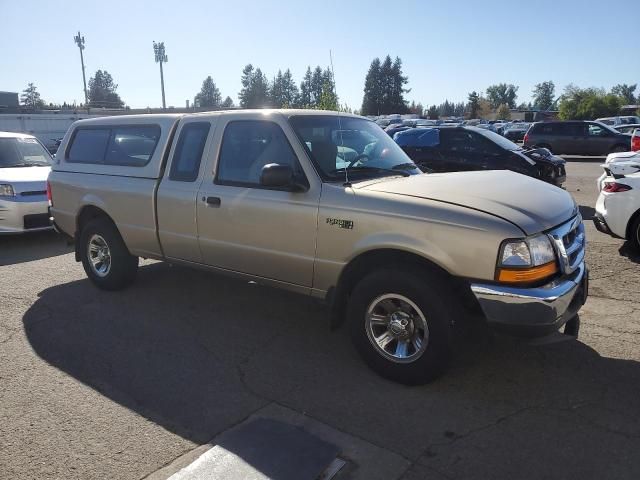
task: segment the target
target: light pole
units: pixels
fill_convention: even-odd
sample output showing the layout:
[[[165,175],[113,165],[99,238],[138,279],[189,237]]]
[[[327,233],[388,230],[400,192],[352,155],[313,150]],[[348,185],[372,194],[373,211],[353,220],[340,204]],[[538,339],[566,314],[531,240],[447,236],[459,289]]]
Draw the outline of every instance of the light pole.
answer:
[[[165,49],[164,42],[156,43],[154,40],[153,45],[155,56],[155,62],[160,64],[161,87],[162,93],[162,102],[163,110],[166,109],[165,94],[164,86],[163,69],[163,63],[165,63],[169,60],[165,53]]]
[[[85,47],[85,40],[79,31],[77,35],[73,38],[78,47],[80,51],[81,62],[82,68],[83,83],[84,87],[85,105],[88,109],[88,99],[86,82],[85,69],[83,55],[83,51]]]

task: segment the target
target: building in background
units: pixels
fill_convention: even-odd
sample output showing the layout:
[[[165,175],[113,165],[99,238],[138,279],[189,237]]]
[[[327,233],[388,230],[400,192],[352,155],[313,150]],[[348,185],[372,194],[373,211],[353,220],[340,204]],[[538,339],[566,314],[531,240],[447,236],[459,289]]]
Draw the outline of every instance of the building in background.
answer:
[[[19,96],[17,92],[10,92],[0,91],[0,112],[17,111],[19,107]]]

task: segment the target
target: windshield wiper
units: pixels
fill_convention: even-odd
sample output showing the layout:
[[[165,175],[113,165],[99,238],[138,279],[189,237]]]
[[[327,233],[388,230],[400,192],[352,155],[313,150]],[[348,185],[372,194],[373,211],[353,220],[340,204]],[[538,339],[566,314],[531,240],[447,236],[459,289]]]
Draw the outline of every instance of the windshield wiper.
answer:
[[[418,167],[415,163],[410,162],[406,163],[398,164],[392,167],[392,170],[398,170],[413,169],[411,170],[418,168]]]
[[[348,172],[365,172],[386,173],[396,175],[400,175],[406,177],[412,175],[408,172],[403,170],[392,169],[379,167],[367,166],[348,167]],[[346,168],[339,169],[335,169],[329,172],[331,174],[337,174],[343,172],[345,172]],[[392,168],[399,167],[396,166]]]

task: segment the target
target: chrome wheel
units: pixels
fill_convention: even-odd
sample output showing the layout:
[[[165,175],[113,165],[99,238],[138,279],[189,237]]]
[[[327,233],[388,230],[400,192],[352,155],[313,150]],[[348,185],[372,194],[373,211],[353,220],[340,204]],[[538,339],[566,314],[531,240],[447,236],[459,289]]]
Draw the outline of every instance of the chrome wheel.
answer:
[[[98,234],[93,234],[89,240],[88,245],[88,250],[87,252],[89,263],[93,272],[99,277],[103,277],[107,276],[111,268],[111,253],[108,245],[104,238]]]
[[[393,362],[402,363],[409,363],[418,359],[426,350],[429,338],[429,331],[425,316],[417,305],[406,297],[399,294],[384,294],[374,299],[369,306],[366,313],[365,326],[368,339],[377,352]]]

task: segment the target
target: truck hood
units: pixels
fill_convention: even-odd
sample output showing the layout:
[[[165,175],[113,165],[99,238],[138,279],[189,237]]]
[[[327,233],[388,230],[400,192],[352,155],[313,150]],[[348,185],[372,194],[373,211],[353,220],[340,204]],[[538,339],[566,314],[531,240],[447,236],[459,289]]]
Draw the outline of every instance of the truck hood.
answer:
[[[403,178],[383,179],[378,182],[353,186],[358,189],[420,198],[462,206],[487,213],[503,219],[517,226],[527,235],[532,235],[556,226],[568,220],[577,213],[577,207],[570,194],[559,188],[542,181],[510,171],[500,170],[499,171],[461,172],[415,175]]]

